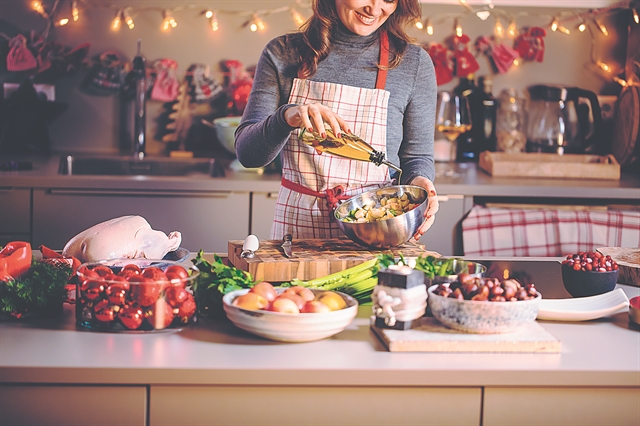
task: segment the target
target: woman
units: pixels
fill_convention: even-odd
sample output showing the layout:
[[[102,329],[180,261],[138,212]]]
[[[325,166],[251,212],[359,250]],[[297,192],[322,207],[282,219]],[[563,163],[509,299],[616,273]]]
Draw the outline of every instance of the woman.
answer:
[[[325,122],[338,137],[343,131],[359,135],[375,149],[386,153],[386,159],[402,168],[402,183],[424,187],[430,195],[425,221],[413,237],[418,240],[432,224],[438,208],[434,180],[433,146],[436,94],[436,83],[433,63],[423,48],[411,43],[404,27],[420,18],[419,0],[312,0],[313,15],[299,32],[278,37],[265,46],[257,66],[252,91],[236,134],[236,151],[239,161],[246,167],[266,166],[281,152],[283,177],[270,238],[279,239],[288,232],[295,238],[336,238],[344,235],[331,217],[332,206],[359,193],[391,184],[391,178],[387,167],[321,153],[299,141],[296,129],[303,128],[325,135]]]

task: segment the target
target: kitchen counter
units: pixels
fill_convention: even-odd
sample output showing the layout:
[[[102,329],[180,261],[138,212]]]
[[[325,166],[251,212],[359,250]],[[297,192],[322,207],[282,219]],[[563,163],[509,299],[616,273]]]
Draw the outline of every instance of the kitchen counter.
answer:
[[[36,394],[48,408],[47,398],[79,397],[77,402],[67,401],[74,411],[101,410],[108,402],[112,408],[129,392],[121,411],[107,410],[115,419],[124,413],[137,424],[188,424],[203,422],[230,424],[413,424],[427,416],[440,424],[517,424],[567,424],[639,424],[640,409],[640,328],[629,322],[626,311],[588,322],[539,322],[542,326],[562,341],[562,352],[557,354],[421,353],[389,353],[369,328],[369,307],[360,307],[359,315],[346,330],[328,339],[310,343],[290,344],[272,342],[247,333],[222,320],[200,320],[196,326],[180,331],[144,335],[90,332],[76,328],[73,307],[66,306],[60,319],[0,323],[0,386],[3,416],[8,413],[16,419],[18,407],[26,408]],[[562,286],[557,258],[516,260],[476,259],[530,275],[545,298],[569,297]],[[107,392],[108,401],[97,403],[89,395],[93,392]],[[640,288],[620,285],[630,298],[640,294]],[[403,413],[404,422],[384,411],[384,406]],[[290,417],[291,410],[313,418]],[[263,410],[265,416],[256,417],[255,410]],[[85,415],[78,424],[89,424]],[[287,411],[273,408],[287,404]],[[522,418],[524,408],[528,411],[525,423]],[[55,388],[57,397],[46,393]],[[84,408],[78,401],[87,401]]]
[[[637,200],[640,196],[640,176],[623,173],[620,180],[600,180],[537,178],[515,178],[493,177],[477,167],[476,163],[436,163],[436,184],[439,194],[454,194],[466,196],[587,198]],[[195,190],[210,191],[215,190],[240,191],[277,192],[280,186],[280,175],[276,173],[267,173],[260,175],[254,172],[238,172],[227,170],[225,177],[215,178],[204,175],[195,175],[186,177],[128,176],[70,176],[58,174],[59,156],[30,159],[33,164],[33,170],[13,172],[0,172],[1,187],[8,187],[111,188],[176,190]]]

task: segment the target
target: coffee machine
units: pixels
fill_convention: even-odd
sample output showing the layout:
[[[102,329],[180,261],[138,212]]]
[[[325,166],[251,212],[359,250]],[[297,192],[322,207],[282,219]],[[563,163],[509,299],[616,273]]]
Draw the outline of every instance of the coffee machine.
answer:
[[[526,152],[547,152],[561,154],[567,153],[582,154],[602,154],[603,119],[597,96],[594,92],[576,87],[566,87],[543,85],[535,85],[528,88],[530,96],[528,110],[527,139]]]

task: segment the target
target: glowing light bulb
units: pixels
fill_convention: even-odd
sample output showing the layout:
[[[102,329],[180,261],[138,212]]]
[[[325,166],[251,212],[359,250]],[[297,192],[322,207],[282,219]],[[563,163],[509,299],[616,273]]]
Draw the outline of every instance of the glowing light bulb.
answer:
[[[135,25],[135,24],[131,16],[128,8],[124,10],[123,14],[123,18],[127,26],[130,30],[134,29]]]
[[[172,28],[173,28],[177,27],[177,23],[175,19],[173,17],[170,10],[165,10],[163,13],[163,17],[162,30],[166,31]]]
[[[483,21],[485,21],[491,16],[491,12],[487,10],[481,10],[477,12],[476,11],[476,16]]]
[[[555,32],[556,31],[558,30],[558,26],[559,26],[557,19],[554,18],[551,24],[551,30]]]
[[[457,37],[461,37],[463,33],[463,31],[461,25],[460,26],[458,19],[457,21],[456,19],[454,29],[455,27],[455,33]]]
[[[618,77],[614,77],[613,80],[617,83],[624,87],[628,86],[628,82],[625,80]]]
[[[428,35],[432,35],[434,34],[434,30],[433,25],[432,25],[430,20],[428,19],[427,18],[426,25],[426,31]]]
[[[292,17],[296,25],[301,26],[303,23],[304,25],[305,20],[299,12],[293,8],[291,8],[290,11],[292,15]]]
[[[518,66],[520,65],[519,59],[514,59],[513,64],[513,65],[517,67]]]
[[[113,30],[118,30],[120,27],[121,23],[121,19],[122,11],[120,10],[118,10],[115,15],[113,20],[111,26]]]
[[[517,29],[515,21],[511,21],[508,27],[508,28],[507,32],[509,36],[513,38],[514,37],[517,35]]]
[[[253,33],[259,30],[261,31],[265,29],[267,27],[266,26],[262,20],[255,14],[252,16],[252,20],[250,24],[250,29]]]
[[[587,28],[586,23],[583,22],[579,24],[578,29],[580,32],[584,32],[586,29]]]
[[[72,3],[72,17],[74,22],[78,21],[79,19],[79,10],[77,6],[77,0],[74,0]]]
[[[424,24],[420,21],[419,20],[415,22],[415,27],[420,30],[422,30],[424,28]]]
[[[611,67],[609,67],[606,63],[598,61],[597,64],[601,69],[607,72],[611,72],[612,71]]]
[[[59,20],[54,24],[57,26],[64,26],[68,24],[70,20],[67,18],[63,18]]]
[[[570,30],[567,28],[561,25],[558,25],[557,29],[558,31],[568,35],[570,34]]]
[[[640,17],[638,11],[636,9],[632,9],[633,18],[636,24],[640,24]]]
[[[497,37],[503,37],[504,33],[504,28],[502,25],[501,21],[496,17],[495,23],[495,27],[494,31]]]
[[[42,17],[47,18],[48,18],[48,15],[44,8],[43,4],[39,1],[34,1],[32,5],[33,9],[41,15]]]
[[[608,30],[605,25],[600,22],[596,21],[596,24],[602,33],[606,36],[610,35],[609,34]]]
[[[219,29],[219,24],[217,16],[218,15],[214,12],[212,12],[212,14],[210,18],[210,24],[213,32],[214,31],[218,31]]]

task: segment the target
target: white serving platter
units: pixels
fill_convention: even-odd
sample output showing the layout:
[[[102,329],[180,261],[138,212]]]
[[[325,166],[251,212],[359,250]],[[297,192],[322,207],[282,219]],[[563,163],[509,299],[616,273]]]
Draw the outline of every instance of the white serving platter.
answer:
[[[610,292],[594,296],[577,298],[561,299],[542,299],[539,303],[538,320],[565,321],[586,321],[601,318],[615,313],[628,311],[629,301],[628,297],[622,289],[618,288]]]

